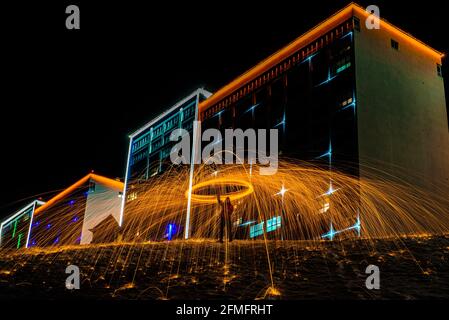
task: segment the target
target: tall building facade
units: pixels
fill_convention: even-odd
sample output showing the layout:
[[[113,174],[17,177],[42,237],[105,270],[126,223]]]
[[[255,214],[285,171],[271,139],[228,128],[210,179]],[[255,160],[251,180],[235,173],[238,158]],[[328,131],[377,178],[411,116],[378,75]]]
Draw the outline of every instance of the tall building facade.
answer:
[[[9,217],[4,220],[0,225],[0,247],[3,249],[17,249],[24,248],[28,247],[28,237],[30,230],[30,223],[36,209],[45,204],[45,203],[39,200],[35,200],[24,207]]]
[[[116,241],[111,236],[119,227],[121,201],[123,194],[124,183],[91,173],[87,175],[69,187],[59,193],[35,210],[29,222],[28,247],[40,247],[84,244]],[[95,228],[102,223],[104,227],[95,232],[99,228]],[[105,226],[103,221],[110,221],[109,225]]]
[[[200,104],[199,109],[203,129],[251,128],[278,129],[279,137],[280,155],[313,162],[331,170],[337,170],[365,179],[373,178],[388,179],[392,176],[397,176],[416,186],[430,189],[449,186],[449,136],[443,78],[441,72],[442,54],[384,20],[379,20],[379,29],[370,29],[365,22],[373,17],[357,4],[350,4],[288,45],[226,85]],[[249,226],[250,237],[260,236],[275,220],[279,228],[283,222],[281,217],[273,216]],[[353,224],[359,231],[360,221],[355,211]],[[332,181],[329,181],[329,189],[322,192],[332,191]]]
[[[164,112],[133,133],[129,137],[129,147],[125,177],[125,193],[121,204],[122,216],[120,225],[122,225],[126,204],[136,199],[138,196],[135,186],[141,182],[144,182],[160,173],[165,171],[171,164],[170,157],[170,151],[176,142],[170,141],[170,134],[176,129],[186,129],[191,136],[193,129],[194,120],[198,120],[198,105],[211,95],[211,93],[201,88],[196,90],[169,108]]]

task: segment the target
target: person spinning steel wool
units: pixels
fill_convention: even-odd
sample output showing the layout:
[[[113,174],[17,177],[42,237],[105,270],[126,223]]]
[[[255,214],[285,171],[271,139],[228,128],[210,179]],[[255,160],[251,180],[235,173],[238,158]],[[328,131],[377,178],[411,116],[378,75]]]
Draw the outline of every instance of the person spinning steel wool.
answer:
[[[217,201],[219,213],[220,223],[219,243],[223,243],[224,236],[226,231],[226,237],[229,242],[233,241],[232,240],[232,230],[231,217],[234,209],[229,197],[226,198],[224,202],[220,200],[220,195],[221,194],[217,193]]]

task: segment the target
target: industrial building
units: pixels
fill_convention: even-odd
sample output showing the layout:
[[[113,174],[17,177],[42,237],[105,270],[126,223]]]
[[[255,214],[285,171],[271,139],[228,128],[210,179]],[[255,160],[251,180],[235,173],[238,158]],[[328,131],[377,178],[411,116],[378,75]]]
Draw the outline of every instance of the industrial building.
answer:
[[[30,230],[30,223],[36,209],[45,204],[45,203],[39,200],[35,200],[28,204],[18,211],[4,220],[0,225],[0,248],[5,249],[19,249],[24,247],[28,247],[29,243],[28,244],[29,237],[28,237]]]
[[[398,177],[415,186],[431,190],[449,185],[449,135],[444,86],[441,68],[443,54],[420,41],[387,21],[380,19],[378,29],[368,29],[364,21],[373,17],[364,8],[352,3],[321,23],[220,89],[198,106],[203,130],[210,128],[255,128],[278,128],[280,151],[282,156],[311,161],[328,169],[341,171],[362,179],[387,179]],[[250,226],[250,236],[263,235],[254,228],[265,223],[261,220],[258,225]],[[360,223],[354,211],[354,224]],[[328,190],[333,190],[331,180]]]
[[[40,247],[84,244],[116,241],[110,238],[110,230],[115,228],[114,225],[103,228],[103,232],[92,233],[97,226],[107,219],[111,222],[116,221],[116,227],[118,228],[120,213],[120,207],[123,190],[123,183],[119,181],[111,179],[91,173],[87,175],[69,187],[59,193],[35,210],[30,220],[29,247],[35,246]],[[113,219],[109,220],[110,215]]]
[[[171,165],[170,156],[170,151],[175,143],[169,139],[170,135],[173,130],[180,128],[187,130],[190,135],[193,131],[194,120],[198,120],[198,105],[212,94],[206,90],[199,88],[179,101],[157,117],[153,119],[136,131],[129,135],[129,149],[128,153],[125,177],[125,189],[121,207],[121,215],[120,226],[122,226],[123,220],[125,213],[126,203],[133,201],[139,196],[135,188],[139,183],[144,182],[162,172]]]

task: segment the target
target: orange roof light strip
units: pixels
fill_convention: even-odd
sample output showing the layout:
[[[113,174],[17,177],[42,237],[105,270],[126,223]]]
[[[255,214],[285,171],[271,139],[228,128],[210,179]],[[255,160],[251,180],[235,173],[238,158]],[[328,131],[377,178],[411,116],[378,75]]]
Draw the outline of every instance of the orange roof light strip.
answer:
[[[93,174],[90,174],[91,179],[95,181],[110,187],[112,188],[121,189],[123,190],[124,184],[123,182],[105,177],[97,175],[92,173]]]
[[[353,2],[302,35],[292,42],[264,60],[256,65],[252,68],[220,89],[209,98],[199,104],[199,112],[203,111],[218,102],[255,78],[273,67],[325,33],[336,27],[341,23],[353,16],[357,13],[365,17],[370,15],[365,9],[354,3]],[[381,25],[381,29],[384,28],[412,44],[417,48],[437,58],[441,58],[445,55],[420,41],[406,32],[394,26],[381,18],[380,21]]]
[[[403,40],[408,42],[416,48],[426,53],[431,55],[435,58],[439,59],[445,56],[443,53],[431,47],[423,42],[419,40],[409,33],[395,26],[384,19],[380,17],[380,29],[385,29],[399,37]],[[358,14],[363,15],[366,19],[370,15],[364,8],[352,2],[350,5],[353,10],[354,10],[354,14]]]
[[[85,183],[91,179],[95,181],[110,187],[119,189],[123,190],[124,185],[122,182],[111,179],[91,173],[90,173],[66,189],[59,193],[44,204],[35,210],[34,215],[36,215],[43,211],[54,204],[68,196],[71,193],[82,186]]]

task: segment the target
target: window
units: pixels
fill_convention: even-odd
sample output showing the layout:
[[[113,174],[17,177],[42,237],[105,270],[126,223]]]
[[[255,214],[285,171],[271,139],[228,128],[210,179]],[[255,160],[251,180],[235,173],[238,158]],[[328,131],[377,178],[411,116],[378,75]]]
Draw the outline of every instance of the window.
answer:
[[[339,73],[351,67],[352,53],[351,49],[351,45],[348,44],[348,45],[336,52],[334,57],[333,58],[334,61],[331,68],[331,75],[334,76]]]
[[[278,217],[274,217],[268,220],[267,221],[267,232],[270,232],[275,230],[281,227],[281,216],[276,216]]]
[[[137,152],[139,153],[134,154],[132,158],[131,165],[133,165],[138,162],[144,159],[145,157],[146,159],[146,150],[142,150],[142,151]]]
[[[442,65],[441,64],[437,64],[437,72],[438,76],[443,77]]]
[[[91,193],[95,192],[95,188],[96,186],[95,182],[90,182],[89,185],[89,193]]]
[[[399,43],[393,39],[391,39],[391,47],[396,50],[399,50]]]
[[[166,144],[171,142],[170,140],[171,132],[167,132],[169,133],[165,134],[164,138],[163,145],[167,145]]]
[[[172,150],[172,146],[167,146],[169,147],[165,147],[161,152],[161,159],[165,159],[165,158],[169,157]]]
[[[239,226],[243,223],[243,221],[242,217],[240,217],[235,221],[234,221],[233,225],[238,227]]]
[[[191,106],[185,107],[187,108],[183,110],[183,116],[184,120],[189,118],[193,116],[194,116],[195,108],[195,104],[194,104]]]
[[[340,61],[337,63],[337,67],[336,72],[337,74],[343,71],[351,66],[351,62],[346,60],[342,61]]]
[[[161,125],[158,126],[158,127],[154,129],[153,134],[153,138],[158,136],[162,134],[163,130],[163,126]]]
[[[360,31],[360,20],[356,17],[354,17],[354,29],[358,31]]]
[[[258,224],[250,227],[250,238],[253,238],[263,234],[264,230],[264,222],[262,222]]]
[[[148,133],[147,135],[142,138],[141,138],[133,144],[133,151],[136,151],[144,146],[148,143],[150,139],[150,135]]]
[[[182,124],[183,129],[188,130],[186,131],[191,131],[193,128],[193,124],[192,120],[190,120],[183,122],[183,126]]]
[[[152,151],[159,149],[163,144],[163,142],[161,138],[159,138],[153,142],[152,145]]]
[[[165,124],[166,125],[165,130],[169,130],[176,126],[177,125],[179,120],[179,116],[177,115],[175,115],[175,116],[168,120]]]
[[[347,98],[342,99],[344,100],[340,102],[339,106],[340,108],[344,108],[350,106],[354,101],[353,97],[351,96]]]

